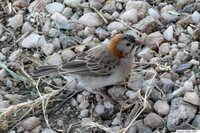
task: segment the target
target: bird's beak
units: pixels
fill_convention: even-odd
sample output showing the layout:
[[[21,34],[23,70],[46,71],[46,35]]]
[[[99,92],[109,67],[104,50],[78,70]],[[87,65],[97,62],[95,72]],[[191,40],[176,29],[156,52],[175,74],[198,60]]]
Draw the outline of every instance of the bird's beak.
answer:
[[[144,42],[137,40],[133,43],[137,46],[142,45],[144,44]]]

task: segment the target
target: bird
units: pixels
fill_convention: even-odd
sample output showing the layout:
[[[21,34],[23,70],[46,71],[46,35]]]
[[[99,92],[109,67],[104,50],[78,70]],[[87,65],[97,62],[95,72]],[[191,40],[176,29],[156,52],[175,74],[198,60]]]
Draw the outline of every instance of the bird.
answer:
[[[99,94],[99,91],[94,91],[107,86],[114,85],[120,82],[124,82],[127,77],[131,72],[132,65],[135,54],[135,48],[144,43],[141,41],[136,39],[133,35],[127,34],[122,34],[120,33],[115,35],[107,45],[98,45],[86,51],[84,51],[65,61],[59,66],[53,65],[39,66],[33,73],[33,77],[39,77],[51,74],[57,74],[55,73],[64,74],[70,76],[77,80],[77,87],[85,89],[92,93]],[[106,96],[102,95],[103,97]]]

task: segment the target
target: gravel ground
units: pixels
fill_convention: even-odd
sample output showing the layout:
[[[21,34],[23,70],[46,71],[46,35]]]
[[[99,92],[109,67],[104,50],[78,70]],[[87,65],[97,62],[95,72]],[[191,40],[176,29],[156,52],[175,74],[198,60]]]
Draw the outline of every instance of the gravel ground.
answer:
[[[81,133],[85,132],[98,133],[146,133],[159,132],[166,133],[178,130],[200,130],[200,112],[199,108],[200,104],[200,47],[199,43],[200,39],[200,0],[171,0],[167,1],[159,0],[88,0],[8,0],[0,2],[0,103],[0,133]],[[104,45],[108,44],[111,37],[118,33],[124,33],[133,35],[144,42],[144,46],[138,48],[135,55],[136,59],[134,63],[132,72],[125,83],[109,86],[101,89],[111,97],[111,100],[102,101],[100,96],[92,94],[85,90],[81,91],[74,90],[75,84],[71,78],[58,75],[53,75],[40,78],[34,78],[30,75],[37,66],[49,64],[52,65],[60,65],[63,61],[71,58],[76,54],[89,49],[99,44]]]

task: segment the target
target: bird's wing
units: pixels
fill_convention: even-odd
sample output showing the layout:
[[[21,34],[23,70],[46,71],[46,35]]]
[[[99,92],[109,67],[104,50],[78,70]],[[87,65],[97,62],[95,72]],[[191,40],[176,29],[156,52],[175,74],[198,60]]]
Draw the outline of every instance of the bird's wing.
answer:
[[[63,64],[59,69],[60,72],[67,73],[78,74],[83,75],[102,76],[108,75],[112,73],[114,68],[119,64],[119,59],[109,52],[107,48],[104,46],[100,47],[98,47],[94,49],[92,49],[86,52],[83,52],[73,57],[69,60],[63,63]]]

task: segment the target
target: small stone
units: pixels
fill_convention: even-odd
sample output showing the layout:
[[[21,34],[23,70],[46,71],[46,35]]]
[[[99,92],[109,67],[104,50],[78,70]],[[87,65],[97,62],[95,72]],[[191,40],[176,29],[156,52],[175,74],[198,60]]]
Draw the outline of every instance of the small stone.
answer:
[[[139,22],[138,21],[137,10],[136,9],[133,9],[126,11],[122,14],[121,14],[119,18],[123,20],[124,21],[135,23]]]
[[[80,6],[82,1],[83,0],[64,0],[64,3],[68,6],[74,8],[76,8]]]
[[[46,43],[41,46],[41,50],[43,51],[45,55],[49,55],[53,53],[54,51],[54,45],[50,43]]]
[[[30,117],[24,120],[21,125],[23,128],[29,131],[31,131],[32,130],[40,124],[40,122],[39,118],[32,116],[34,117]]]
[[[170,26],[164,31],[163,36],[167,41],[171,41],[173,38],[173,26]]]
[[[199,106],[200,104],[200,99],[197,93],[195,92],[186,92],[184,95],[184,96],[183,100],[194,105],[195,105]]]
[[[164,116],[168,114],[170,107],[167,102],[159,100],[155,102],[157,103],[154,104],[154,108],[156,112],[160,115]]]
[[[107,31],[100,27],[99,26],[96,30],[96,33],[101,40],[105,39],[108,35],[109,37],[109,32],[107,32]]]
[[[127,133],[137,133],[137,127],[134,125],[133,125],[128,129]]]
[[[164,40],[163,35],[158,31],[156,32],[154,32],[148,35],[145,40],[145,45],[151,48],[152,49],[157,49]]]
[[[99,115],[104,113],[105,111],[105,107],[101,104],[97,104],[95,108],[95,112]]]
[[[0,76],[1,78],[5,78],[8,74],[6,70],[4,69],[0,69]]]
[[[106,1],[106,2],[102,9],[103,12],[106,12],[111,14],[112,13],[115,11],[116,11],[116,5],[115,7],[116,2],[114,1]]]
[[[126,92],[126,96],[130,99],[136,99],[138,97],[137,93],[134,92],[129,90],[129,91]]]
[[[44,133],[56,133],[58,132],[51,130],[53,129],[46,128],[41,132]]]
[[[173,22],[177,20],[178,18],[178,16],[173,14],[170,14],[170,12],[176,12],[176,9],[171,5],[166,5],[166,6],[162,8],[160,12],[161,12],[161,17],[167,22]]]
[[[12,7],[13,5],[15,9],[16,7],[19,8],[24,8],[29,6],[29,2],[25,0],[17,0],[13,2],[12,5]]]
[[[19,58],[23,51],[21,50],[23,49],[19,49],[15,51],[11,53],[12,54],[8,57],[8,61],[13,62],[17,60]]]
[[[93,35],[95,32],[95,28],[87,27],[86,27],[84,31],[84,35],[86,36]]]
[[[10,26],[15,29],[16,29],[22,26],[23,24],[23,16],[21,14],[17,14],[13,17],[8,19],[8,26]]]
[[[195,0],[177,0],[176,3],[177,1],[176,5],[178,9],[182,9],[185,5],[189,4]]]
[[[22,30],[21,30],[23,34],[28,33],[30,33],[34,31],[35,30],[29,22],[25,22],[22,27]]]
[[[59,38],[55,38],[52,42],[52,44],[53,44],[55,49],[60,49],[61,48],[60,43],[60,42]]]
[[[42,29],[43,32],[48,33],[48,31],[49,31],[51,27],[51,23],[50,19],[46,19],[46,21],[45,21],[43,26]]]
[[[21,126],[19,126],[19,128],[17,130],[18,133],[23,132],[24,132],[24,128]]]
[[[163,54],[168,54],[170,51],[170,44],[168,43],[162,43],[159,48],[159,52]]]
[[[84,51],[86,47],[85,45],[80,45],[76,47],[74,51],[77,53],[80,53]]]
[[[155,18],[160,18],[160,13],[159,15],[158,11],[154,10],[156,9],[150,8],[148,11],[149,15]]]
[[[192,42],[191,45],[190,50],[191,52],[195,52],[198,51],[199,47],[199,42],[195,41],[196,42]]]
[[[164,125],[164,119],[155,113],[151,113],[147,115],[144,119],[144,124],[152,128],[156,128],[160,127]]]
[[[56,12],[57,13],[54,13],[51,17],[51,19],[55,21],[56,25],[59,29],[68,29],[68,22],[67,24],[68,20],[66,17],[61,14]]]
[[[62,51],[61,56],[64,60],[67,60],[75,56],[76,55],[73,51],[69,49],[66,49]]]
[[[199,23],[200,21],[200,13],[199,15],[198,11],[196,11],[190,16],[192,17],[192,21],[195,23]]]
[[[178,47],[180,48],[184,48],[187,47],[187,44],[183,43],[178,43]]]
[[[32,33],[24,39],[21,44],[22,47],[25,48],[37,48],[39,46],[38,43],[41,36],[35,33]]]
[[[0,61],[2,61],[6,59],[6,56],[4,54],[0,52]]]
[[[78,93],[76,100],[80,103],[83,101],[84,97],[83,95],[79,94]]]
[[[104,101],[104,107],[107,109],[113,109],[114,107],[113,103],[112,103],[109,101]]]
[[[85,14],[78,20],[79,22],[80,23],[87,26],[92,27],[97,27],[102,25],[103,24],[103,20],[100,18],[98,14],[94,13],[87,13]]]
[[[68,19],[70,19],[73,13],[71,8],[69,7],[67,7],[63,10],[62,15],[64,16]]]
[[[75,41],[70,37],[63,34],[62,33],[59,37],[61,44],[61,45],[63,49],[73,46],[78,45],[76,41]]]
[[[47,62],[49,65],[61,65],[62,64],[62,60],[60,55],[58,53],[54,53],[54,54],[48,57]]]
[[[181,33],[178,39],[179,42],[182,43],[186,43],[186,44],[190,43],[191,40],[190,37],[191,39],[190,35],[183,33]]]
[[[0,22],[0,37],[1,35],[2,34],[4,30],[3,31],[3,26]]]
[[[193,125],[196,129],[200,129],[200,115],[196,115],[193,120],[192,123],[192,127]]]
[[[90,105],[88,101],[89,100],[84,100],[80,103],[79,108],[80,109],[85,109],[89,107]]]
[[[150,48],[146,47],[142,49],[138,54],[139,57],[142,58],[147,59],[145,60],[150,60],[153,56],[153,52]]]
[[[52,2],[54,3],[47,4],[45,8],[49,14],[52,14],[57,12],[58,13],[62,12],[63,8],[64,10],[64,5],[58,2]]]
[[[100,10],[102,7],[103,6],[100,1],[94,0],[89,0],[90,4],[90,6],[96,8],[98,10]]]
[[[188,25],[187,30],[190,35],[194,34],[194,30],[189,26]]]
[[[195,65],[200,65],[200,61],[199,61],[192,59],[191,61],[190,59],[190,64]]]
[[[82,111],[81,109],[80,115],[82,118],[87,117],[89,112],[89,110],[87,109],[83,109]]]
[[[0,101],[0,109],[4,108],[8,108],[10,106],[10,102],[7,100],[3,100],[5,101]]]
[[[113,120],[112,125],[116,126],[120,124],[121,122],[121,115],[119,114],[117,114],[115,118]]]
[[[58,36],[59,32],[59,30],[55,28],[51,28],[48,32],[48,36],[50,37],[54,37]]]
[[[125,95],[124,95],[127,90],[127,89],[123,87],[114,86],[108,90],[108,94],[115,100],[122,100],[123,99]]]
[[[73,97],[71,101],[72,106],[76,107],[78,104],[78,103]]]
[[[107,27],[107,30],[110,31],[114,31],[115,30],[119,31],[123,31],[127,29],[127,27],[121,23],[116,21],[111,22]]]
[[[153,17],[149,16],[146,17],[140,21],[136,24],[134,26],[136,29],[142,32],[144,32],[148,34],[152,33],[153,32],[158,30],[162,25],[162,23],[157,19]]]
[[[119,132],[120,128],[121,130],[120,126],[113,126],[112,128],[112,132],[116,133]]]
[[[188,63],[184,64],[182,64],[174,71],[179,74],[184,73],[184,71],[185,71],[191,68],[192,66],[192,64]]]

